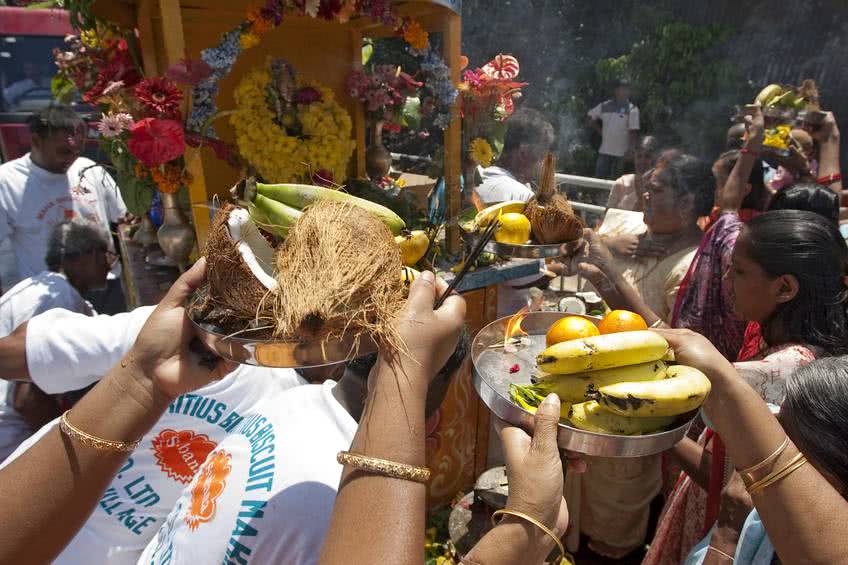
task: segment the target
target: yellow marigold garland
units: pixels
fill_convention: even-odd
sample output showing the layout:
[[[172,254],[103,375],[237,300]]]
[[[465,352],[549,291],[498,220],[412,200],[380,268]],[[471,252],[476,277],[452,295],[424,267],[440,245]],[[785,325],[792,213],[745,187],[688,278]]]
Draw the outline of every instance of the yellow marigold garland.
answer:
[[[235,91],[236,109],[229,119],[235,130],[237,143],[240,153],[269,182],[311,182],[312,173],[323,169],[332,173],[335,182],[340,183],[346,178],[346,168],[356,143],[351,139],[352,123],[349,114],[336,102],[332,91],[319,83],[297,80],[298,88],[308,86],[317,89],[322,100],[298,106],[298,117],[302,126],[303,138],[291,136],[274,121],[274,115],[266,101],[266,88],[270,81],[270,75],[267,67],[252,71],[245,76]]]

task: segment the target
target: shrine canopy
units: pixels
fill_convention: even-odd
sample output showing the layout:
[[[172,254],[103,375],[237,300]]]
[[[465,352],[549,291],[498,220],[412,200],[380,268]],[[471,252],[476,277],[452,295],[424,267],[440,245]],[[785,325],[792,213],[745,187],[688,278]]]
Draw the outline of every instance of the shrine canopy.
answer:
[[[362,67],[361,43],[365,37],[389,37],[397,34],[396,30],[369,17],[354,17],[344,23],[305,16],[285,14],[280,25],[264,34],[257,45],[240,53],[230,72],[219,81],[216,102],[218,111],[225,112],[235,107],[234,90],[246,73],[266,63],[269,57],[285,59],[302,78],[319,82],[333,91],[338,102],[353,117],[353,132],[356,148],[348,168],[350,176],[365,178],[366,120],[362,104],[352,99],[347,86],[347,78],[352,71]],[[199,59],[202,50],[218,45],[223,34],[238,27],[250,9],[256,7],[256,0],[96,0],[91,13],[98,18],[137,31],[145,74],[151,76],[163,73],[167,68],[183,59]],[[189,188],[193,219],[200,247],[204,248],[209,222],[208,203],[215,197],[224,198],[241,173],[216,158],[210,149],[203,148],[198,158],[188,154],[186,161],[193,179]],[[460,0],[418,0],[392,3],[392,8],[398,16],[412,18],[428,32],[442,34],[443,57],[450,69],[453,83],[460,83]],[[459,117],[455,108],[451,122],[445,130],[445,169],[448,215],[456,215],[459,209],[460,141]],[[233,142],[236,134],[227,118],[214,121],[215,130],[222,141]]]

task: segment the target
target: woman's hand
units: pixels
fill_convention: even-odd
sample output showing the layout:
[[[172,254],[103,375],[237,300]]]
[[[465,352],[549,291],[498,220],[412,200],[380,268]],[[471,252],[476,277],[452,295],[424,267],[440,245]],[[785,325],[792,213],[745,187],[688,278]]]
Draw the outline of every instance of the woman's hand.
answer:
[[[135,343],[121,364],[129,369],[138,382],[152,385],[152,393],[165,396],[165,401],[194,390],[223,377],[238,365],[221,360],[211,363],[200,353],[190,350],[190,343],[195,337],[194,329],[186,314],[185,303],[193,291],[201,285],[205,279],[206,258],[202,258],[175,282],[145,323]]]
[[[839,129],[833,112],[826,112],[825,117],[820,126],[814,129],[811,133],[812,137],[821,145],[828,143],[839,143],[840,135]]]
[[[742,480],[738,473],[734,472],[725,487],[721,490],[721,498],[720,509],[718,517],[718,527],[725,528],[738,534],[740,533],[748,516],[753,509],[754,505],[751,497],[748,493]]]
[[[587,227],[583,232],[583,243],[571,260],[569,271],[573,274],[579,274],[589,280],[596,287],[606,279],[611,278],[614,261],[613,255],[597,233]]]
[[[560,536],[564,534],[568,525],[568,511],[563,495],[563,487],[564,477],[557,442],[558,425],[560,418],[560,399],[554,394],[550,394],[542,403],[535,414],[534,429],[532,438],[524,431],[516,427],[504,427],[500,433],[503,445],[509,486],[509,494],[506,509],[525,513],[541,522]]]
[[[435,302],[449,286],[430,271],[424,271],[413,282],[410,288],[409,297],[396,324],[405,349],[396,359],[405,375],[423,375],[427,385],[443,366],[454,351],[465,320],[466,305],[464,299],[458,294],[453,294],[447,298],[438,310],[434,310]]]
[[[745,117],[746,123],[746,147],[750,148],[750,144],[753,142],[761,145],[765,134],[765,127],[764,116],[761,108],[759,105],[755,105],[750,111],[750,113]]]
[[[712,379],[712,375],[721,374],[735,374],[735,370],[732,364],[723,356],[716,349],[708,339],[701,335],[686,329],[653,329],[659,334],[665,338],[674,352],[675,361],[699,369]]]

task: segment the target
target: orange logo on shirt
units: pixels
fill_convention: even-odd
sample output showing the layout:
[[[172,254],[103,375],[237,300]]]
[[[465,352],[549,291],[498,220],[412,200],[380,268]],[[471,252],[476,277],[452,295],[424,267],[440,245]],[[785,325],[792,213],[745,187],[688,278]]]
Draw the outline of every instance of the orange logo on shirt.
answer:
[[[178,431],[170,429],[164,429],[153,439],[152,444],[157,463],[170,478],[187,485],[209,455],[216,448],[216,443],[212,441],[204,434],[197,434],[190,430]]]
[[[211,521],[214,517],[218,500],[226,485],[226,479],[231,470],[231,454],[223,451],[214,452],[198,473],[195,484],[191,490],[191,502],[184,520],[192,531],[196,530],[199,525]]]

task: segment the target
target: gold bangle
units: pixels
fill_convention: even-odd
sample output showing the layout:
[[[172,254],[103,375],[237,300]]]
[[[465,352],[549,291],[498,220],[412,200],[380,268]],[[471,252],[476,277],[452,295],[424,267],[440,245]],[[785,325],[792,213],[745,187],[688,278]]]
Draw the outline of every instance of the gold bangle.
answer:
[[[522,519],[532,524],[541,530],[551,538],[555,543],[560,552],[559,559],[555,560],[554,563],[560,563],[566,554],[564,546],[558,536],[550,529],[536,519],[524,513],[507,509],[500,509],[493,513],[491,518],[493,526],[497,526],[499,522],[496,522],[495,518],[500,515],[511,515]]]
[[[108,440],[93,436],[73,426],[68,420],[67,416],[69,412],[68,410],[61,415],[59,423],[60,430],[67,436],[78,441],[84,446],[106,451],[129,452],[133,452],[137,447],[141,440],[140,439],[132,442],[125,442]]]
[[[658,319],[648,327],[651,329],[657,329],[662,327],[664,323],[662,319],[658,317]]]
[[[758,463],[743,470],[738,471],[747,489],[749,488],[758,481],[757,480],[754,474],[762,469],[771,462],[773,462],[785,451],[789,444],[790,440],[787,435],[781,445],[771,454]]]
[[[758,481],[749,487],[748,491],[751,496],[761,491],[791,474],[808,462],[803,453],[799,453],[793,458],[787,464]]]
[[[735,557],[734,557],[723,551],[713,546],[709,545],[707,549],[707,551],[712,551],[728,559],[733,562],[734,560],[735,562]]]
[[[431,471],[426,467],[421,467],[380,459],[369,457],[364,455],[351,453],[346,451],[340,451],[337,455],[337,463],[350,466],[359,470],[382,475],[393,478],[412,481],[425,484],[429,482]]]

